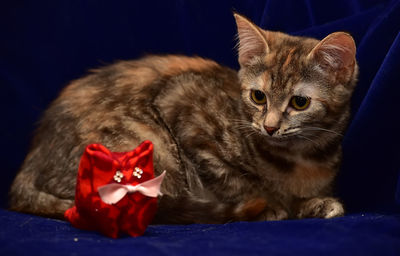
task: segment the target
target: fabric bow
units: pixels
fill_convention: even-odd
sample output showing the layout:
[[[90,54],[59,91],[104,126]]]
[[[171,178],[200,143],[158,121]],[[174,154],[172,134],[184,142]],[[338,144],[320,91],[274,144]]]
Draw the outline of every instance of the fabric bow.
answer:
[[[100,197],[105,203],[110,204],[114,204],[118,202],[128,193],[133,193],[138,192],[146,196],[151,197],[156,197],[163,194],[160,191],[160,187],[163,180],[166,172],[164,171],[161,175],[155,178],[136,185],[126,185],[115,183],[110,184],[99,187],[98,190]]]

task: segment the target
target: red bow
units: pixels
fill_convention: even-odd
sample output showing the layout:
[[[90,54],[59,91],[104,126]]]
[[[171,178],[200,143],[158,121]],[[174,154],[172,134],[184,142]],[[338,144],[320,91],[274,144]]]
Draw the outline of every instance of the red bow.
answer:
[[[65,213],[65,218],[72,223],[75,227],[88,230],[96,230],[106,235],[114,238],[118,237],[122,232],[132,236],[139,236],[143,234],[145,230],[152,220],[156,212],[157,206],[157,198],[146,196],[140,193],[128,193],[114,204],[108,204],[102,201],[99,195],[98,188],[111,183],[133,186],[136,186],[144,182],[154,179],[153,158],[153,144],[149,141],[145,141],[132,151],[124,153],[119,153],[111,152],[105,147],[99,144],[92,144],[87,147],[80,161],[76,187],[75,202],[75,206],[69,209]]]

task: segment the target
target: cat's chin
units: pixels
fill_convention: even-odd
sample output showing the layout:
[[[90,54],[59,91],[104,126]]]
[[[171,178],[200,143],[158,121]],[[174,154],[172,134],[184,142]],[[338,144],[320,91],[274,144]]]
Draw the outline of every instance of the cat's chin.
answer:
[[[271,147],[293,149],[306,148],[311,147],[315,147],[316,145],[315,143],[296,137],[276,137],[266,136],[264,135],[263,137],[266,144],[267,144]]]
[[[290,137],[273,137],[266,135],[264,135],[264,138],[267,143],[272,146],[276,146],[283,147],[288,146],[294,143],[294,139]]]

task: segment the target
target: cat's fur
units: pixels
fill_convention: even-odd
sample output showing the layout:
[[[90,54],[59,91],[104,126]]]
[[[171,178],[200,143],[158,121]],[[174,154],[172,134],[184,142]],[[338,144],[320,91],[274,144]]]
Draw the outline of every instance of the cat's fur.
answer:
[[[67,86],[44,114],[29,153],[11,188],[10,209],[48,216],[62,217],[64,211],[73,205],[76,177],[80,157],[86,145],[93,143],[102,143],[111,150],[120,152],[131,150],[144,140],[151,140],[155,146],[155,169],[157,176],[163,170],[167,170],[155,223],[220,223],[238,220],[272,220],[290,218],[317,217],[326,218],[343,215],[341,202],[331,197],[331,186],[341,162],[341,141],[349,116],[349,102],[356,82],[357,70],[354,41],[348,33],[339,32],[331,34],[321,41],[262,30],[242,16],[235,14],[238,29],[240,73],[209,60],[179,56],[151,56],[135,61],[124,61],[99,69]],[[301,112],[289,106],[291,98],[297,94],[311,99],[309,107]],[[258,106],[250,99],[253,90],[265,92],[267,102]],[[272,137],[268,131],[272,126],[274,130]]]

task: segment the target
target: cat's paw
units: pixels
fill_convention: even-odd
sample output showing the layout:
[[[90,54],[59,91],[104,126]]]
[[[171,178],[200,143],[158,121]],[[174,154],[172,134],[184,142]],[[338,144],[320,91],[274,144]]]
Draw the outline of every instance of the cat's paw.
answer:
[[[344,215],[344,209],[341,203],[335,199],[327,197],[328,198],[313,198],[306,201],[302,203],[299,209],[297,216],[299,218],[330,218],[342,216]]]
[[[288,218],[288,212],[281,208],[266,208],[262,214],[258,217],[258,220],[262,221],[265,220],[270,221],[283,220]]]
[[[239,220],[254,221],[279,220],[288,219],[288,212],[281,208],[281,207],[269,205],[265,199],[261,198],[255,198],[240,204],[235,210],[235,214]]]

